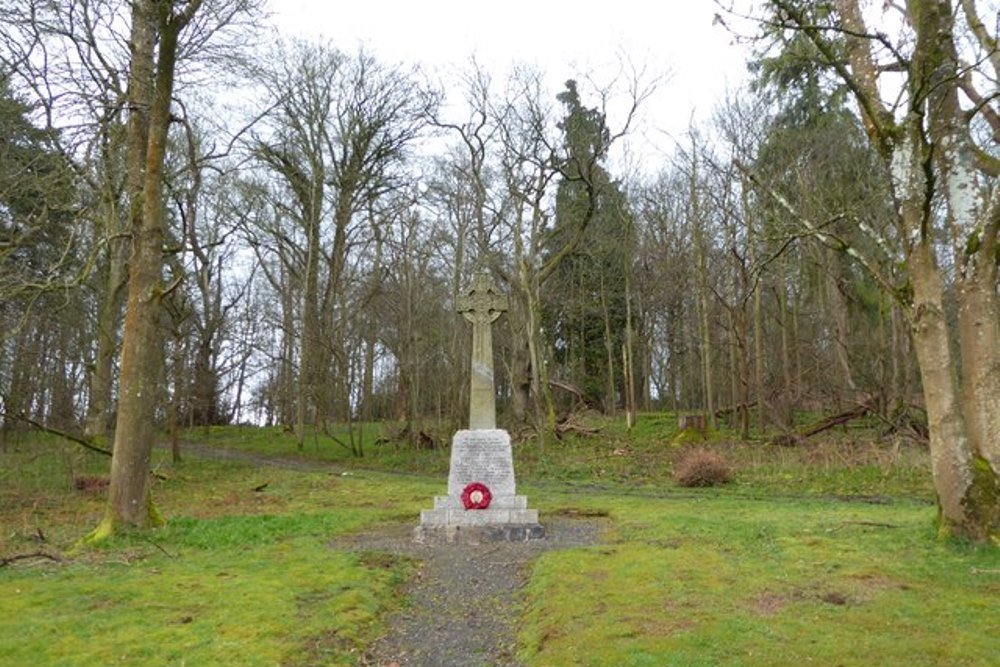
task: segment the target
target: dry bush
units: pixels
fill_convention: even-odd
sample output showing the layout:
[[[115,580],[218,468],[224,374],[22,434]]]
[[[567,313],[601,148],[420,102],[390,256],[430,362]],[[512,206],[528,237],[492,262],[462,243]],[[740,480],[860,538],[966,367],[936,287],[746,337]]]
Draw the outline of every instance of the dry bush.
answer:
[[[675,468],[674,475],[675,480],[681,487],[708,487],[728,483],[732,478],[731,468],[723,456],[714,452],[702,449],[697,449],[688,453],[680,459]]]
[[[104,492],[109,487],[109,478],[97,476],[87,476],[81,475],[74,478],[74,488],[79,491],[96,494]]]

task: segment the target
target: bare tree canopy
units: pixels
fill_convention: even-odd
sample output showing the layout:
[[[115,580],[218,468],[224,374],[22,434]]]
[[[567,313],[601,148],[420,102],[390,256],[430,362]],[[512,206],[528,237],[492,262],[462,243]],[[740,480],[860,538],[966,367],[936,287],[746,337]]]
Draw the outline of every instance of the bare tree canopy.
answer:
[[[887,434],[929,442],[943,533],[987,541],[1000,533],[1000,302],[998,296],[1000,65],[991,4],[969,0],[873,4],[852,0],[721,3],[717,24],[748,29],[750,84],[690,120],[688,131],[657,155],[657,117],[646,117],[655,91],[677,88],[624,53],[612,71],[548,71],[518,63],[500,75],[473,59],[456,71],[433,71],[349,45],[277,36],[257,0],[0,0],[0,442],[32,422],[97,446],[114,442],[110,505],[95,540],[126,526],[159,522],[147,485],[151,447],[164,431],[179,459],[184,429],[242,422],[286,428],[303,450],[314,434],[327,433],[355,457],[369,455],[375,427],[411,447],[433,447],[462,422],[468,401],[469,332],[455,306],[474,275],[487,271],[510,299],[510,312],[493,332],[499,421],[541,449],[573,428],[582,409],[622,416],[629,429],[642,411],[673,410],[732,428],[735,437],[799,441],[806,413],[878,419]]]

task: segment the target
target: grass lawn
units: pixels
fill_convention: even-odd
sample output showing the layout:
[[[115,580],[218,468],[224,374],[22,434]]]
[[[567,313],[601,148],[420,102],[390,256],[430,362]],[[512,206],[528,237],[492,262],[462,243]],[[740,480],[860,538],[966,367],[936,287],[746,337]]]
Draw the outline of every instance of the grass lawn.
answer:
[[[607,515],[609,530],[601,546],[547,553],[534,564],[525,592],[518,655],[527,665],[996,665],[1000,620],[1000,549],[936,540],[925,453],[917,447],[872,443],[852,431],[804,448],[780,448],[719,440],[707,446],[724,453],[736,468],[736,483],[720,489],[679,489],[669,479],[679,451],[670,446],[669,419],[652,416],[631,435],[608,423],[597,438],[569,438],[545,447],[522,443],[515,451],[521,489],[542,514]],[[385,613],[406,603],[399,591],[416,564],[404,558],[336,552],[327,546],[334,536],[400,521],[412,522],[444,486],[447,451],[377,453],[356,462],[334,443],[317,440],[299,454],[293,441],[266,430],[217,429],[207,442],[271,454],[335,460],[338,472],[297,471],[189,457],[177,467],[159,459],[155,498],[169,522],[165,528],[128,535],[59,563],[24,559],[0,568],[0,665],[349,665],[384,628]],[[106,474],[107,460],[40,437],[0,454],[0,558],[39,550],[62,555],[100,519],[102,493],[73,489],[74,478]],[[379,467],[410,471],[406,476],[371,470]]]
[[[357,654],[383,630],[381,620],[387,610],[401,605],[399,590],[415,566],[404,559],[338,553],[327,546],[334,535],[412,517],[435,489],[427,483],[392,484],[393,505],[384,502],[391,483],[376,477],[254,468],[251,464],[192,461],[177,467],[159,466],[169,479],[157,482],[154,494],[169,520],[167,527],[118,538],[104,548],[85,552],[62,564],[22,560],[0,569],[0,665],[262,665],[355,664]],[[49,444],[0,456],[0,467],[30,472],[15,478],[8,474],[0,489],[0,557],[42,550],[52,553],[66,550],[99,520],[103,505],[101,496],[72,490],[65,469],[70,458],[77,474],[99,470],[106,461]]]
[[[639,499],[603,495],[587,498],[591,509],[608,511],[615,528],[609,544],[584,550],[548,553],[535,565],[528,588],[526,617],[520,637],[522,659],[533,665],[929,665],[996,665],[1000,624],[1000,552],[994,547],[973,547],[934,541],[933,508],[911,502],[880,504],[810,500],[739,500],[708,494],[703,497]],[[574,496],[544,497],[549,508],[577,503]]]

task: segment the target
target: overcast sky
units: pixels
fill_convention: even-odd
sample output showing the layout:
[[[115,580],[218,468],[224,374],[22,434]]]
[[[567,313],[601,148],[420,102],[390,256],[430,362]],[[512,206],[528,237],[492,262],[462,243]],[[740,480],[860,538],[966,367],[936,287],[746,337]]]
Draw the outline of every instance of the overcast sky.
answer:
[[[723,27],[712,22],[718,8],[713,0],[619,0],[599,2],[588,0],[505,0],[488,4],[463,0],[355,0],[347,2],[324,0],[272,0],[273,22],[286,35],[327,38],[344,51],[352,51],[362,44],[386,62],[420,63],[443,76],[469,62],[471,56],[493,72],[503,72],[514,62],[533,64],[549,76],[556,93],[565,79],[618,63],[623,52],[634,63],[645,64],[651,74],[663,77],[655,97],[648,102],[642,136],[658,150],[668,150],[673,137],[682,138],[694,110],[705,118],[728,87],[735,88],[744,78],[746,52]]]

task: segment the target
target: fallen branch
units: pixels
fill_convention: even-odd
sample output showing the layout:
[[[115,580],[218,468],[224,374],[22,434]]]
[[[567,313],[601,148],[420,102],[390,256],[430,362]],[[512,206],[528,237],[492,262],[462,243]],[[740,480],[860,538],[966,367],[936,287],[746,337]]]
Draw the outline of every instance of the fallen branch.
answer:
[[[847,411],[828,417],[801,431],[798,435],[803,438],[807,438],[835,427],[862,417],[868,414],[872,407],[871,402],[865,402]]]
[[[61,556],[42,551],[33,552],[6,557],[0,557],[0,567],[6,566],[14,562],[21,560],[26,560],[34,558],[44,558],[56,562],[65,562],[65,559]]]
[[[898,528],[899,525],[880,522],[860,520],[856,520],[854,521],[845,521],[840,523],[843,525],[855,525],[872,527],[891,528]]]
[[[865,416],[871,412],[875,403],[870,399],[849,410],[825,418],[797,432],[787,432],[776,435],[769,441],[773,444],[781,446],[795,446],[800,444],[804,439]]]
[[[177,557],[166,550],[166,549],[156,542],[151,542],[157,549],[170,558],[175,558]]]
[[[555,425],[555,436],[560,439],[567,433],[576,433],[581,435],[588,436],[599,434],[601,430],[600,428],[584,426],[579,420],[579,413],[575,412],[569,412],[560,418]]]
[[[575,396],[580,403],[587,405],[588,403],[582,390],[578,387],[569,382],[550,378],[548,381],[549,386],[553,388],[560,389]]]
[[[98,446],[88,439],[42,424],[23,415],[17,415],[15,419],[22,421],[44,432],[64,438],[89,450],[109,457],[113,456],[113,452]],[[161,481],[170,479],[165,475],[151,469],[150,474]]]

